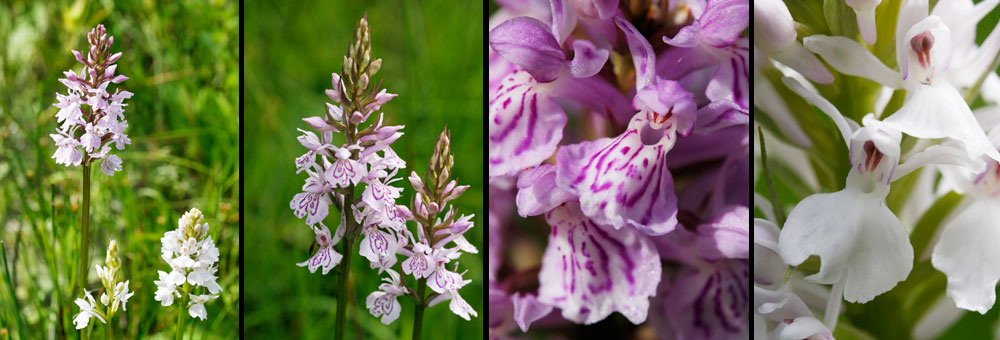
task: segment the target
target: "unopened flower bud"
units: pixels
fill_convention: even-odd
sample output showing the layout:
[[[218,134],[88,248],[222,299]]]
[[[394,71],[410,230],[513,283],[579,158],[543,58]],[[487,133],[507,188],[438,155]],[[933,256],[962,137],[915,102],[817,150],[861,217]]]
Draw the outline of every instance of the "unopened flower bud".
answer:
[[[351,123],[357,125],[355,124],[359,124],[364,121],[365,116],[360,112],[356,111],[352,114],[351,119]]]
[[[368,74],[373,75],[374,75],[379,71],[381,66],[382,60],[380,57],[372,62],[368,69]]]
[[[410,221],[414,220],[414,217],[412,213],[409,208],[403,205],[399,205],[396,207],[398,215],[401,217],[406,220]]]
[[[423,193],[424,192],[424,188],[422,180],[418,174],[415,171],[411,171],[411,173],[408,178],[412,188],[417,192],[419,193]]]
[[[359,93],[363,93],[367,88],[369,84],[369,76],[366,74],[362,74],[360,77],[359,81],[358,88]]]
[[[439,207],[437,203],[435,202],[431,202],[427,207],[429,214],[436,214],[438,211],[439,213]]]

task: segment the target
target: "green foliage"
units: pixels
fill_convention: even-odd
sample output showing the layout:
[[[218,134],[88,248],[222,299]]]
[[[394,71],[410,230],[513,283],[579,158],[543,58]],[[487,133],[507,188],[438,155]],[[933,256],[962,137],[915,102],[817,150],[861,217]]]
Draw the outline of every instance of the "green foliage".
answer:
[[[245,128],[248,173],[245,186],[249,190],[247,244],[253,250],[248,257],[246,333],[250,339],[308,339],[329,338],[333,332],[338,279],[341,266],[324,276],[294,265],[310,257],[309,248],[314,236],[304,222],[294,216],[288,202],[300,191],[306,175],[295,173],[294,159],[306,151],[297,141],[298,128],[308,128],[301,118],[323,115],[324,103],[329,101],[323,90],[331,87],[331,73],[339,71],[357,20],[368,13],[373,53],[384,61],[373,83],[381,80],[389,92],[400,95],[382,108],[391,124],[405,124],[404,135],[392,146],[407,163],[403,178],[411,171],[425,174],[438,135],[446,125],[451,131],[451,146],[455,160],[453,178],[472,187],[454,204],[462,213],[475,213],[475,227],[466,234],[470,242],[484,251],[485,210],[482,203],[485,191],[483,141],[483,3],[472,1],[430,0],[426,1],[378,1],[370,2],[334,1],[288,4],[281,2],[251,1],[247,9],[245,77],[247,124]],[[414,304],[409,298],[399,298],[403,309],[399,319],[386,327],[365,308],[365,297],[377,289],[381,279],[364,258],[355,255],[350,274],[347,338],[370,339],[409,338],[413,327]],[[477,339],[483,337],[484,299],[483,256],[465,253],[458,263],[471,283],[459,292],[480,315],[469,322],[454,315],[445,303],[426,309],[423,339]],[[413,191],[405,181],[398,184],[405,188],[398,204],[409,203]],[[332,207],[327,225],[338,219],[338,211]]]
[[[0,333],[8,332],[12,339],[74,339],[80,336],[70,319],[80,310],[72,301],[84,295],[76,290],[80,234],[81,168],[57,165],[50,157],[56,149],[48,134],[55,132],[56,92],[66,93],[65,87],[57,81],[65,70],[80,68],[69,49],[87,50],[86,32],[101,22],[115,38],[114,50],[123,52],[117,71],[131,78],[118,86],[135,94],[125,112],[132,144],[120,153],[124,169],[112,178],[94,170],[91,203],[88,289],[98,289],[100,284],[93,266],[102,262],[109,240],[118,240],[123,276],[136,294],[114,318],[123,322],[115,334],[124,339],[171,337],[178,306],[163,307],[153,299],[158,270],[170,270],[160,256],[160,236],[177,226],[177,219],[192,206],[204,211],[211,235],[220,251],[219,282],[224,289],[220,298],[207,304],[209,318],[205,321],[191,321],[193,335],[213,339],[230,339],[238,336],[240,259],[239,220],[240,195],[239,180],[239,7],[235,2],[190,0],[156,3],[152,1],[17,1],[0,5],[0,239],[10,274],[0,271],[1,279],[10,281],[13,289],[0,289]],[[94,319],[89,327],[94,338],[103,333],[104,325]]]

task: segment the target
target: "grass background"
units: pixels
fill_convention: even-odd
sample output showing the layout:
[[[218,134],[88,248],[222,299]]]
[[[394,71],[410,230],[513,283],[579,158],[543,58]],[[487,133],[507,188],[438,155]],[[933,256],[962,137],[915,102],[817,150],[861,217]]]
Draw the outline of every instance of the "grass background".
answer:
[[[383,79],[383,87],[400,95],[382,108],[394,124],[405,124],[404,134],[392,147],[407,163],[403,178],[412,170],[424,174],[437,136],[446,125],[452,130],[451,143],[456,162],[453,172],[459,183],[473,185],[455,204],[462,213],[475,213],[475,226],[466,236],[484,253],[483,238],[484,219],[483,136],[483,3],[474,1],[429,0],[425,1],[316,1],[290,6],[280,1],[248,1],[245,31],[246,52],[244,61],[247,121],[245,128],[248,177],[245,184],[248,191],[246,243],[249,249],[245,318],[248,339],[311,339],[331,337],[335,315],[337,274],[313,274],[294,264],[309,258],[309,246],[314,236],[302,220],[295,217],[288,203],[300,190],[306,176],[295,173],[294,159],[306,151],[297,141],[298,128],[309,128],[300,118],[322,115],[332,72],[338,72],[356,23],[366,12],[370,22],[373,50],[384,62],[373,83]],[[403,310],[398,320],[386,327],[365,308],[365,298],[380,284],[380,278],[369,266],[367,260],[356,256],[351,269],[347,338],[382,339],[410,338],[412,330],[413,302],[401,297]],[[428,309],[425,314],[423,339],[478,339],[483,337],[484,299],[483,257],[479,254],[466,254],[458,261],[471,283],[459,292],[480,315],[470,322],[457,317],[443,304]],[[398,202],[408,202],[413,190],[403,180],[404,194]],[[332,208],[327,221],[335,221],[338,213]]]
[[[220,250],[219,281],[224,290],[220,298],[207,304],[208,320],[188,322],[195,338],[232,339],[239,335],[240,218],[239,125],[239,5],[235,2],[190,0],[162,2],[146,1],[13,1],[0,3],[0,238],[3,242],[0,273],[0,339],[76,339],[79,335],[70,320],[80,309],[72,303],[83,291],[72,291],[79,259],[79,207],[82,175],[81,167],[57,166],[50,157],[56,149],[48,134],[56,130],[56,92],[67,93],[57,80],[65,69],[80,69],[69,49],[87,50],[86,32],[101,22],[115,38],[114,52],[124,51],[117,70],[131,78],[117,87],[136,93],[125,110],[131,144],[121,153],[124,169],[112,178],[93,168],[88,289],[100,288],[94,265],[103,262],[109,239],[118,239],[123,266],[122,273],[135,293],[127,305],[128,310],[115,315],[122,328],[117,334],[122,339],[171,338],[177,318],[177,303],[167,309],[154,300],[156,271],[170,268],[160,257],[160,238],[165,231],[176,228],[179,216],[192,206],[202,209],[210,226],[210,233]],[[91,320],[94,337],[103,336],[103,325]]]

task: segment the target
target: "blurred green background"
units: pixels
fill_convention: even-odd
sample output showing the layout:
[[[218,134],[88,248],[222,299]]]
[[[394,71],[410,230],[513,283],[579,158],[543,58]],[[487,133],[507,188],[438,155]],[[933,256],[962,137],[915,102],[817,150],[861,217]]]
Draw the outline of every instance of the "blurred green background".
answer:
[[[170,268],[160,257],[160,239],[165,231],[177,228],[177,219],[192,206],[202,209],[210,226],[210,233],[220,250],[219,281],[224,290],[220,298],[207,304],[208,320],[188,321],[196,338],[231,339],[239,335],[240,220],[239,85],[239,3],[195,0],[171,1],[4,1],[0,6],[0,233],[8,271],[0,270],[0,339],[74,339],[79,336],[70,319],[80,310],[72,300],[83,296],[80,290],[73,291],[79,253],[79,218],[77,209],[81,196],[82,167],[57,166],[50,157],[56,149],[48,134],[55,132],[56,92],[67,93],[57,80],[66,69],[81,69],[69,50],[87,51],[86,32],[101,22],[115,38],[113,52],[123,51],[117,70],[131,78],[117,87],[135,93],[124,112],[132,144],[118,154],[124,159],[123,170],[111,178],[93,168],[88,289],[101,287],[93,265],[103,263],[109,239],[118,239],[123,265],[122,274],[134,292],[125,311],[115,316],[120,323],[119,339],[170,339],[177,319],[177,302],[169,309],[154,301],[156,271]],[[91,322],[95,337],[105,331],[96,319]]]
[[[309,128],[300,118],[323,115],[332,72],[340,72],[342,60],[358,20],[367,12],[375,56],[384,60],[380,71],[372,82],[383,81],[383,87],[400,95],[382,108],[393,124],[405,124],[404,135],[392,146],[408,164],[401,178],[413,171],[424,174],[437,136],[446,125],[451,131],[451,145],[455,158],[454,175],[460,183],[472,186],[455,204],[462,213],[474,213],[476,226],[465,235],[484,253],[483,238],[484,219],[483,136],[483,3],[475,1],[430,0],[426,1],[318,1],[291,5],[282,1],[249,1],[246,10],[244,73],[247,123],[245,128],[248,177],[244,183],[248,191],[246,243],[249,249],[245,317],[246,336],[250,339],[303,339],[330,338],[333,331],[338,280],[334,271],[325,276],[294,265],[310,257],[309,248],[315,234],[288,207],[293,195],[300,192],[306,175],[295,173],[294,159],[306,151],[298,142],[296,128]],[[412,330],[413,301],[400,297],[403,310],[398,320],[386,327],[365,308],[365,297],[379,286],[380,278],[364,259],[356,256],[352,262],[347,337],[361,339],[385,339],[410,338]],[[469,270],[465,277],[474,281],[459,291],[480,316],[468,322],[456,316],[443,304],[426,310],[423,339],[479,339],[483,337],[484,299],[483,257],[479,254],[464,254],[460,260],[460,270]],[[409,202],[413,191],[405,180],[396,184],[405,188],[398,203]],[[332,208],[327,225],[338,218],[336,209]]]

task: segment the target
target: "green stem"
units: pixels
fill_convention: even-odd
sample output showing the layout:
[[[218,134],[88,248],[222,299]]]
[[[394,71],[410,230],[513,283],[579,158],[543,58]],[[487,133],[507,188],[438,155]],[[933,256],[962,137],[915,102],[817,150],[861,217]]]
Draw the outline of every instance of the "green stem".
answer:
[[[112,322],[111,318],[109,317],[105,326],[105,331],[106,329],[105,336],[106,340],[113,340],[114,338]]]
[[[348,282],[351,266],[354,238],[350,235],[345,235],[342,250],[343,256],[343,260],[341,265],[342,271],[338,288],[338,294],[335,327],[335,340],[340,340],[344,339],[346,314],[346,307],[349,295]],[[348,217],[348,222],[352,218]]]
[[[90,171],[90,165],[85,164],[82,166],[83,178],[83,188],[80,225],[81,223],[80,246],[80,263],[78,269],[78,282],[81,290],[86,290],[86,283],[87,269],[89,265],[87,257],[89,226],[90,185],[91,184]],[[88,332],[82,332],[82,339],[88,339]]]
[[[188,283],[185,283],[184,288],[182,294],[181,301],[178,307],[178,317],[177,326],[175,334],[175,340],[182,340],[185,328],[185,311],[188,300]]]
[[[412,337],[413,340],[417,340],[421,339],[422,327],[422,323],[426,302],[425,300],[426,278],[421,278],[418,282],[416,293],[417,296],[415,305],[414,322],[414,327]]]

